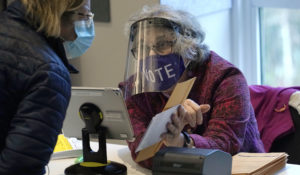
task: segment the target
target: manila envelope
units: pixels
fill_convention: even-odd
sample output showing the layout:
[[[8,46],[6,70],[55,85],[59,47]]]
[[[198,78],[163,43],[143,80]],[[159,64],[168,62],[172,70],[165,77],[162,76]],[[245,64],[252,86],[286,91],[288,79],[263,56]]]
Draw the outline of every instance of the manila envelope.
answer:
[[[195,77],[183,82],[177,83],[172,93],[163,110],[163,111],[168,109],[174,106],[181,104],[187,97],[196,79],[196,77]],[[145,148],[138,152],[138,154],[135,160],[137,162],[139,162],[145,160],[154,156],[159,150],[163,144],[163,142],[162,140],[158,142]]]

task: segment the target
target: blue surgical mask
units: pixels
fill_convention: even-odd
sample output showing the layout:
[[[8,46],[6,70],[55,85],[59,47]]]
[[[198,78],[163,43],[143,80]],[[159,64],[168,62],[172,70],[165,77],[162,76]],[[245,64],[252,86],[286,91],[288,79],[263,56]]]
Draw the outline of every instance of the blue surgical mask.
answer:
[[[95,35],[94,26],[93,20],[84,20],[80,21],[76,21],[74,24],[75,28],[75,33],[77,34],[77,38],[73,41],[66,41],[63,43],[65,50],[67,58],[70,59],[78,57],[84,54],[91,45],[93,41]]]

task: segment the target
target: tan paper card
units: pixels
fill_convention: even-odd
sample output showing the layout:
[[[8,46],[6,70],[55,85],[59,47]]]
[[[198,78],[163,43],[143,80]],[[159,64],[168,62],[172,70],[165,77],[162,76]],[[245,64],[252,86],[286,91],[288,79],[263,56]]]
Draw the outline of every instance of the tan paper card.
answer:
[[[154,156],[155,154],[160,148],[163,144],[163,141],[161,141],[144,149],[139,152],[137,157],[136,157],[135,161],[138,162],[145,160]]]
[[[177,83],[170,97],[163,110],[163,111],[167,110],[172,107],[180,104],[186,99],[196,79],[196,77],[195,77],[183,82]],[[144,149],[143,149],[139,152],[135,161],[138,162],[145,160],[154,156],[157,151],[159,151],[159,150],[163,143],[163,141],[159,141],[159,142],[148,147]]]
[[[196,77],[194,77],[190,79],[180,83],[177,83],[177,84],[174,89],[170,97],[163,110],[166,110],[172,107],[182,103],[187,97],[196,79]]]

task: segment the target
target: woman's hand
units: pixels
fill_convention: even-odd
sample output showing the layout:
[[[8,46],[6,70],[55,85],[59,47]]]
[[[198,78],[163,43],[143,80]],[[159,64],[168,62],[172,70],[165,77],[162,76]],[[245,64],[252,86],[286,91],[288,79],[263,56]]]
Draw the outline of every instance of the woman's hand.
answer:
[[[172,114],[171,118],[171,122],[167,123],[167,132],[162,134],[161,137],[163,140],[165,145],[168,146],[182,147],[184,143],[184,137],[181,133],[181,132],[186,124],[185,125],[184,119],[185,121],[184,117],[186,114],[186,110],[182,107],[184,106],[180,105],[177,110],[177,112]]]
[[[182,104],[186,112],[185,111],[184,122],[185,124],[189,124],[192,127],[196,127],[197,125],[201,125],[203,122],[203,113],[205,113],[209,111],[210,107],[210,105],[206,104],[198,105],[197,103],[190,99],[186,99]]]
[[[211,106],[207,104],[199,105],[193,101],[189,99],[188,99],[183,102],[183,104],[178,107],[177,113],[172,114],[171,119],[171,123],[168,123],[166,127],[167,127],[167,132],[162,134],[161,137],[164,141],[165,145],[168,146],[182,147],[184,143],[184,137],[182,133],[181,135],[181,132],[185,126],[186,125],[188,124],[194,127],[197,125],[201,125],[203,122],[203,115],[201,114],[208,112]]]

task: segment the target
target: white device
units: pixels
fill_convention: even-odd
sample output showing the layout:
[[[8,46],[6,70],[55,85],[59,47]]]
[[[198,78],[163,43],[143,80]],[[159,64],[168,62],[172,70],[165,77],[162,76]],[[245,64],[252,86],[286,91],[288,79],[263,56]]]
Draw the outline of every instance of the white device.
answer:
[[[68,137],[82,138],[82,134],[81,130],[85,127],[84,121],[80,118],[79,113],[79,109],[82,104],[87,103],[91,103],[97,106],[101,111],[103,115],[103,120],[101,126],[106,128],[106,138],[111,139],[134,140],[134,134],[128,113],[122,94],[122,91],[118,88],[107,88],[85,87],[72,87],[72,93],[69,105],[67,111],[63,126],[63,134]]]

